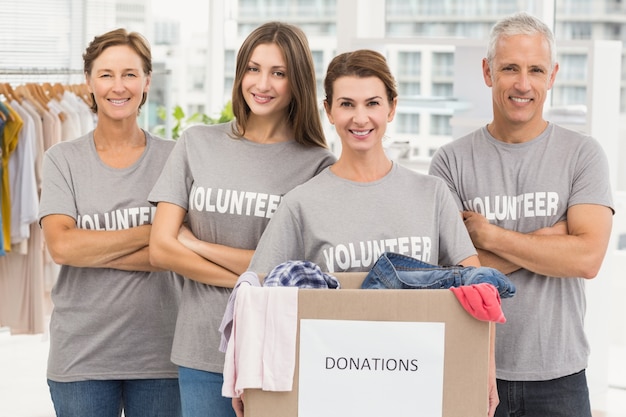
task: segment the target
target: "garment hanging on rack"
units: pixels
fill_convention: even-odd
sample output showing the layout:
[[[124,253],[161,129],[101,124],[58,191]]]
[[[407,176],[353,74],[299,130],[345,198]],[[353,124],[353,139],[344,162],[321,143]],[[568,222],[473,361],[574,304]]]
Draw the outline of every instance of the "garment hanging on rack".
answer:
[[[11,201],[9,177],[9,161],[15,150],[18,144],[19,137],[19,133],[22,127],[23,122],[19,115],[5,102],[3,105],[3,113],[8,114],[8,120],[4,126],[2,146],[1,154],[2,158],[2,179],[1,184],[2,192],[0,197],[1,201],[2,223],[2,235],[4,251],[8,253],[11,249],[10,231],[11,219]]]
[[[13,334],[42,333],[46,331],[45,318],[51,311],[49,294],[55,282],[60,267],[53,262],[46,249],[42,231],[37,221],[38,201],[41,183],[41,166],[44,151],[58,142],[80,137],[95,128],[95,117],[89,107],[83,87],[46,83],[30,83],[19,85],[14,88],[9,83],[0,83],[0,102],[9,112],[11,119],[21,118],[22,124],[17,131],[17,139],[7,133],[6,127],[8,120],[4,123],[5,128],[0,133],[3,155],[2,207],[9,207],[7,218],[2,218],[3,229],[8,222],[8,245],[4,245],[5,253],[0,258],[0,327],[8,326]],[[10,152],[5,161],[4,149]],[[83,91],[82,96],[78,95],[73,91]],[[4,177],[5,172],[7,177],[5,189]]]
[[[12,118],[7,107],[0,101],[0,113],[2,116],[0,119],[0,255],[5,255],[5,247],[3,229],[3,212],[6,217],[4,211],[2,202],[3,200],[3,192],[4,188],[3,184],[4,172],[4,160],[7,146],[5,146],[4,133],[6,125]]]

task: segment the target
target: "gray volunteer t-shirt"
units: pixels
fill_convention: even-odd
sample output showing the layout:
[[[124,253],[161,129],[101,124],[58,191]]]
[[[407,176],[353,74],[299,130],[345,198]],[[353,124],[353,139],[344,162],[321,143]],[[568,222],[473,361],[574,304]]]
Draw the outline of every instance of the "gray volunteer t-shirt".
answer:
[[[325,272],[368,271],[383,252],[390,251],[411,256],[432,264],[453,265],[476,253],[464,225],[460,214],[445,184],[440,179],[417,173],[394,163],[391,171],[382,180],[366,183],[354,182],[338,177],[329,168],[305,184],[296,188],[286,196],[259,243],[249,269],[258,273],[266,273],[280,263],[291,260],[306,260],[316,263]]]
[[[318,147],[306,147],[294,141],[271,144],[260,144],[245,139],[232,137],[231,123],[210,126],[194,126],[187,129],[179,139],[158,181],[148,199],[155,203],[162,201],[175,204],[187,210],[190,226],[195,236],[202,240],[242,249],[255,249],[263,231],[286,193],[296,186],[306,181],[334,162],[335,158],[329,150]],[[186,278],[184,285],[182,302],[177,324],[172,355],[173,362],[182,366],[212,372],[223,372],[224,354],[219,352],[220,336],[219,329],[231,289],[203,284]]]
[[[550,123],[541,135],[529,142],[518,144],[509,144],[494,139],[484,127],[440,148],[433,158],[430,172],[446,181],[460,208],[481,213],[492,223],[509,230],[525,233],[553,225],[566,217],[568,208],[577,204],[596,204],[612,207],[612,201],[608,163],[602,148],[596,140]],[[498,326],[496,334],[497,377],[506,380],[547,380],[572,374],[586,368],[589,349],[584,330],[585,301],[584,278],[553,278],[535,274],[522,268],[509,276],[518,289],[514,298],[503,300],[502,305],[508,323]]]
[[[93,379],[132,379],[177,378],[177,369],[169,359],[183,280],[170,272],[131,272],[106,268],[81,268],[63,265],[52,292],[53,310],[50,326],[50,350],[48,362],[48,379],[65,382]],[[146,200],[173,146],[173,141],[154,137],[146,132],[146,148],[142,156],[129,168],[117,169],[105,165],[97,155],[92,132],[76,140],[58,143],[46,152],[43,163],[43,178],[39,218],[54,214],[62,214],[75,218],[78,228],[94,230],[119,230],[152,223],[155,207]]]

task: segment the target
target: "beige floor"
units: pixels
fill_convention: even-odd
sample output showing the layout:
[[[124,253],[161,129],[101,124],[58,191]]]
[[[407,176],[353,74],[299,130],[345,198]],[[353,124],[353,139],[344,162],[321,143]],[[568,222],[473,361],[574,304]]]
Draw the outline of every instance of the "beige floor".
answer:
[[[46,335],[27,335],[11,336],[6,329],[0,329],[0,417],[55,417],[45,380],[46,361],[48,348],[48,340]],[[611,386],[607,398],[607,410],[594,412],[594,417],[626,417],[626,348],[612,348],[610,361],[611,365],[609,380]]]

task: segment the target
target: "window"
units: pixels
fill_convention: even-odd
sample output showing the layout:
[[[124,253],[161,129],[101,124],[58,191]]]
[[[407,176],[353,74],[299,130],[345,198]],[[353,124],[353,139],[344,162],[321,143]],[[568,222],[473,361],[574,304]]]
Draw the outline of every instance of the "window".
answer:
[[[418,82],[398,82],[398,92],[399,96],[417,96],[421,94],[421,84]]]
[[[399,76],[420,76],[421,72],[421,52],[399,52],[398,56],[399,68],[398,70]]]
[[[452,129],[450,123],[451,115],[436,115],[432,114],[431,117],[431,125],[430,132],[432,135],[445,136],[450,136],[452,133]]]
[[[298,16],[317,17],[334,17],[336,13],[336,1],[332,0],[298,0],[296,3],[297,10],[296,12]]]
[[[454,54],[445,52],[434,52],[432,55],[432,66],[433,76],[435,77],[439,76],[452,77],[454,76]]]
[[[586,92],[586,86],[555,86],[554,91],[553,102],[554,106],[561,106],[581,104],[586,104],[587,97]]]
[[[586,83],[587,75],[587,56],[579,54],[562,54],[559,59],[559,70],[558,77],[563,81],[580,81]]]
[[[395,36],[399,37],[408,36],[419,36],[422,34],[420,32],[422,25],[418,23],[408,22],[387,22],[386,27],[386,33],[390,36]]]
[[[562,13],[566,15],[589,15],[592,13],[593,3],[587,0],[568,0],[563,2],[559,5]]]
[[[432,95],[438,97],[452,97],[453,95],[453,84],[451,83],[433,83],[432,86]]]
[[[397,113],[394,122],[396,130],[395,129],[396,133],[403,134],[412,134],[416,135],[419,134],[420,114]]]
[[[195,68],[191,68],[188,70],[189,78],[189,89],[193,91],[203,91],[205,84],[205,71],[203,67],[199,67]]]
[[[319,50],[312,50],[312,54],[315,72],[316,76],[319,77],[324,77],[325,74],[324,55],[323,51]]]
[[[203,114],[205,113],[205,109],[204,105],[200,104],[192,104],[188,106],[188,111],[186,115],[191,116],[195,114]]]
[[[224,52],[224,56],[225,74],[235,74],[236,68],[236,62],[235,51],[233,50],[225,50]]]
[[[234,83],[234,77],[230,77],[226,76],[224,80],[224,96],[223,98],[224,102],[229,102],[232,98],[232,91]]]
[[[386,0],[386,12],[388,17],[395,18],[401,18],[408,15],[422,14],[419,5],[419,1],[413,0]]]
[[[322,79],[317,78],[316,83],[316,88],[317,98],[318,104],[323,102],[326,98],[326,95]]]
[[[573,40],[587,40],[591,39],[592,31],[591,23],[587,22],[577,22],[573,23],[565,23],[564,28],[565,38]]]

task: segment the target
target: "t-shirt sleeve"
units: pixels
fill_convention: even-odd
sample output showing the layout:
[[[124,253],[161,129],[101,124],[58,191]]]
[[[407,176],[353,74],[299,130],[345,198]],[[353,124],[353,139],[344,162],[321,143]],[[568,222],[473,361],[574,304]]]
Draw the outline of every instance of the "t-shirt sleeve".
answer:
[[[433,156],[429,168],[429,174],[443,179],[450,191],[453,199],[459,210],[463,209],[462,203],[458,193],[454,179],[453,169],[450,156],[445,152],[443,148],[439,148]]]
[[[443,185],[439,191],[441,203],[439,227],[440,228],[439,239],[440,244],[439,253],[439,265],[457,265],[463,260],[469,257],[478,254],[474,246],[463,222],[461,214],[455,205],[452,194],[447,192]]]
[[[56,146],[49,149],[44,156],[42,166],[42,184],[40,202],[38,217],[40,222],[43,217],[53,214],[61,214],[69,216],[76,219],[78,215],[75,200],[75,195],[71,181],[72,173],[68,161],[64,158],[60,148]]]
[[[298,220],[291,209],[288,201],[284,200],[280,205],[265,229],[258,244],[248,269],[253,272],[261,274],[270,272],[273,268],[281,263],[292,260],[305,260],[304,246],[302,238],[302,228]]]
[[[595,204],[604,205],[610,208],[614,212],[608,160],[604,151],[599,143],[594,139],[590,138],[586,140],[581,148],[580,155],[576,164],[570,197],[568,203],[568,207],[578,204]]]
[[[160,202],[166,202],[178,205],[186,210],[188,209],[188,198],[192,184],[192,178],[189,167],[189,161],[187,153],[187,141],[184,133],[176,143],[168,158],[158,179],[151,191],[147,200],[153,204]]]

